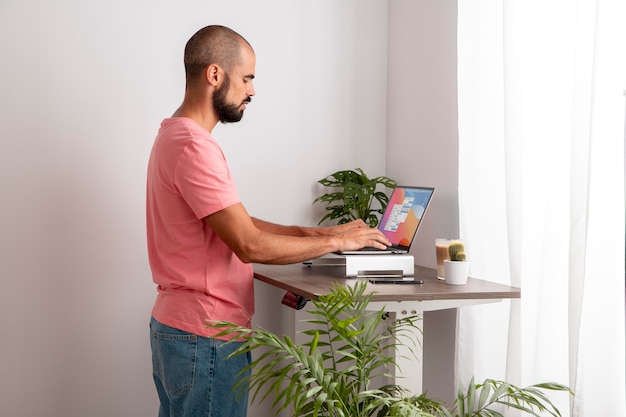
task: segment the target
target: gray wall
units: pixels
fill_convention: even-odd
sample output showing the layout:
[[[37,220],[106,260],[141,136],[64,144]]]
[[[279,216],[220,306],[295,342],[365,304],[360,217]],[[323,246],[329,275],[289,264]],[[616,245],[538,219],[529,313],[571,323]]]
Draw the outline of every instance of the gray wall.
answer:
[[[417,264],[435,266],[434,239],[440,237],[458,237],[458,133],[457,115],[456,34],[457,12],[456,0],[426,0],[422,1],[400,0],[390,0],[389,5],[389,51],[386,166],[387,173],[401,183],[435,186],[436,192],[424,224],[421,228],[413,251]]]
[[[411,252],[417,264],[435,267],[434,239],[440,237],[459,237],[458,208],[458,149],[456,53],[457,0],[389,0],[389,51],[386,166],[387,173],[401,183],[434,186],[436,192]],[[455,355],[456,309],[425,313],[424,330],[424,361],[423,365],[424,385],[430,396],[451,402],[455,395]]]
[[[322,210],[310,204],[319,191],[314,181],[338,169],[360,167],[372,175],[388,174],[403,182],[438,186],[429,221],[417,245],[416,259],[434,265],[433,237],[456,234],[455,157],[449,149],[455,142],[454,64],[450,26],[456,18],[455,2],[381,0],[267,1],[111,1],[98,3],[75,0],[7,0],[0,2],[0,49],[2,56],[0,107],[1,150],[0,155],[0,265],[2,272],[0,299],[0,323],[4,334],[0,348],[0,414],[14,417],[155,416],[157,403],[151,379],[147,324],[155,293],[147,263],[144,230],[144,182],[148,152],[161,119],[171,114],[181,101],[183,92],[182,48],[190,35],[205,24],[218,23],[233,27],[251,41],[257,53],[256,96],[240,124],[216,127],[214,134],[222,144],[246,206],[253,215],[281,223],[315,224]],[[276,312],[275,295],[260,289],[256,303],[260,317]],[[282,326],[293,326],[293,318],[286,316]],[[436,212],[445,213],[445,220],[437,219]],[[431,16],[446,24],[441,28]]]

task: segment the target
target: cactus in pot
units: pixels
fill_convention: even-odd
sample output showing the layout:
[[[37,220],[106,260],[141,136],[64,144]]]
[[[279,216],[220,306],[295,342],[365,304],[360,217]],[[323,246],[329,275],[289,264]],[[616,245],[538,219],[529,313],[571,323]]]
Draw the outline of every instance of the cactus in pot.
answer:
[[[450,256],[450,260],[453,261],[457,261],[461,262],[466,260],[465,248],[462,242],[455,242],[451,244],[450,244],[448,248],[448,251]]]
[[[455,241],[449,245],[448,252],[451,259],[444,260],[444,267],[446,284],[457,285],[462,285],[467,283],[469,272],[469,262],[466,255],[464,244],[460,241]]]

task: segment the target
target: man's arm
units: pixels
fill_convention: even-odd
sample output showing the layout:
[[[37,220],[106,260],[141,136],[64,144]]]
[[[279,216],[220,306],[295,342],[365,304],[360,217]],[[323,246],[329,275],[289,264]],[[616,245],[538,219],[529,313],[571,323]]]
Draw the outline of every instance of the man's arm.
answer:
[[[289,236],[301,237],[324,236],[332,236],[347,233],[359,228],[367,228],[369,227],[360,219],[345,224],[333,226],[323,227],[286,226],[273,223],[252,217],[252,220],[255,226],[262,231]]]
[[[390,244],[383,234],[376,229],[365,227],[360,227],[358,223],[354,225],[345,225],[325,228],[324,233],[339,232],[339,234],[333,234],[317,235],[309,230],[305,236],[291,235],[286,233],[300,233],[307,228],[299,228],[295,226],[281,226],[251,218],[241,203],[237,203],[203,219],[237,255],[242,261],[248,263],[285,264],[295,263],[318,257],[337,250],[354,250],[366,246],[373,246],[383,248]]]

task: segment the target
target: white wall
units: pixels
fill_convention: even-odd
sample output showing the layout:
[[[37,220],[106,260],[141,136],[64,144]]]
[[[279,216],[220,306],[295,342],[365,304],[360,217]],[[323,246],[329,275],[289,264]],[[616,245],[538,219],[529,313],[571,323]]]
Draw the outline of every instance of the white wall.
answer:
[[[458,237],[458,136],[457,113],[456,40],[457,5],[456,0],[390,0],[389,5],[389,63],[387,125],[387,173],[403,184],[434,186],[436,191],[427,216],[412,250],[418,264],[435,267],[434,239],[440,237]]]
[[[239,1],[125,1],[89,2],[78,0],[3,0],[0,4],[0,133],[0,268],[0,327],[4,330],[0,347],[0,415],[16,417],[155,416],[158,402],[152,385],[147,324],[155,293],[146,259],[144,228],[144,188],[146,160],[160,120],[173,112],[183,97],[182,50],[185,42],[198,28],[214,22],[231,26],[251,41],[258,54],[256,96],[241,124],[217,127],[214,132],[222,144],[248,210],[255,215],[277,222],[315,224],[320,212],[310,205],[316,194],[315,181],[337,169],[361,167],[372,175],[385,174],[387,3],[379,0]],[[275,303],[265,307],[261,296],[258,309],[273,310]]]
[[[459,237],[458,210],[458,151],[456,47],[457,0],[389,0],[389,50],[387,130],[387,173],[403,184],[435,186],[436,191],[411,252],[417,264],[435,268],[434,239],[440,237]],[[455,396],[455,357],[456,309],[425,313],[424,330],[424,387],[432,397],[451,402]]]

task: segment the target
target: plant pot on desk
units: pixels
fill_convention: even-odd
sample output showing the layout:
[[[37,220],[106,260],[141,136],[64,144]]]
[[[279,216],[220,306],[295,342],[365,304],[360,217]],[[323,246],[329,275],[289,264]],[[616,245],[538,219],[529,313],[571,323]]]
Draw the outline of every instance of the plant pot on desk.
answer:
[[[466,284],[469,272],[469,261],[460,261],[444,260],[445,277],[446,284],[455,285],[461,285]]]

